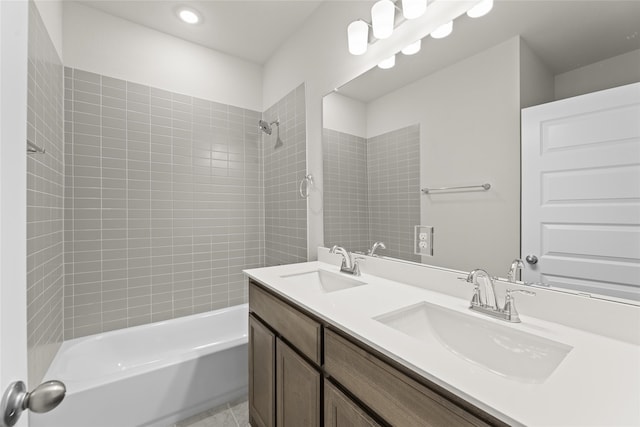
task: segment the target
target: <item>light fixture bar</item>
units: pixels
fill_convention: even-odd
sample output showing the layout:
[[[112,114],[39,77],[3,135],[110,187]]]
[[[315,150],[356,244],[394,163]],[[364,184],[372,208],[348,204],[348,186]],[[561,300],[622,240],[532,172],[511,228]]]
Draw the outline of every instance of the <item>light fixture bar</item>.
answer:
[[[367,23],[365,20],[359,19],[350,23],[347,30],[349,52],[354,55],[363,55],[368,50],[368,45],[391,36],[395,28],[406,20],[415,19],[421,16],[427,11],[428,0],[379,0],[371,7],[371,24]],[[493,9],[494,0],[482,0],[466,11],[468,17],[475,18],[483,16]],[[440,39],[449,36],[453,30],[453,20],[439,26],[429,34],[433,39]],[[421,39],[406,46],[400,51],[406,55],[412,55],[420,51],[421,45]],[[395,65],[395,55],[381,62],[381,64],[389,64],[393,60]],[[395,9],[403,13],[395,14]],[[372,32],[368,31],[371,26]]]

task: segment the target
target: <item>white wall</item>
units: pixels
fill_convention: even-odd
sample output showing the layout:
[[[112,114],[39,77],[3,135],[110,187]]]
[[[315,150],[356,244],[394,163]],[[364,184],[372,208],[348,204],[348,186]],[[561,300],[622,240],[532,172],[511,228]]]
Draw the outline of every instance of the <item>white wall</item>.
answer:
[[[422,260],[427,263],[457,269],[470,270],[482,267],[494,275],[503,275],[513,259],[519,257],[520,215],[520,136],[519,59],[520,38],[516,37],[428,76],[368,104],[367,113],[367,136],[371,137],[413,124],[420,123],[421,157],[421,188],[432,187],[478,185],[488,182],[493,186],[489,191],[421,195],[421,224],[434,226],[434,256]],[[515,159],[507,163],[503,159]]]
[[[555,76],[555,91],[556,99],[561,99],[633,83],[640,81],[640,49],[601,61]]]
[[[431,3],[428,7],[428,13],[415,20],[406,22],[396,30],[390,39],[381,40],[370,46],[366,55],[356,57],[348,53],[346,31],[348,24],[355,19],[369,19],[371,2],[339,1],[323,2],[300,30],[286,41],[264,66],[263,93],[263,111],[303,82],[306,86],[307,160],[308,170],[314,177],[314,187],[311,191],[308,203],[308,236],[309,258],[315,260],[317,247],[323,244],[322,181],[322,97],[374,66],[381,60],[398,51],[409,43],[427,35],[438,26],[462,14],[477,1],[438,1]]]
[[[64,2],[63,30],[64,62],[67,66],[213,101],[262,112],[262,67],[253,63],[200,46],[121,19],[75,2]]]
[[[34,2],[40,14],[42,19],[60,59],[64,61],[63,52],[63,41],[62,37],[63,29],[63,3],[59,0],[35,0]]]
[[[554,77],[552,73],[533,50],[520,38],[520,92],[521,108],[525,108],[531,106],[553,101],[555,96],[554,81]]]
[[[323,97],[323,104],[322,108],[323,114],[323,128],[329,129],[365,138],[367,137],[366,132],[367,123],[366,112],[366,105],[359,101],[347,97],[335,92]]]
[[[0,284],[0,382],[3,388],[15,380],[27,381],[27,274],[27,233],[26,226],[27,210],[27,157],[25,153],[25,143],[27,135],[28,45],[28,3],[24,1],[0,1]],[[24,426],[28,424],[26,415],[17,425]]]

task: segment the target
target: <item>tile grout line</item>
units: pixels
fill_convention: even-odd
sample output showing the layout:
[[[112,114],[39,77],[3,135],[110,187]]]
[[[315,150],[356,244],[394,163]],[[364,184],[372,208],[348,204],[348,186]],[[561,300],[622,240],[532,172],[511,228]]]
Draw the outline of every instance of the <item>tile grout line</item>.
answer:
[[[233,411],[230,403],[228,401],[227,405],[228,409],[227,409],[231,414],[231,415],[234,420],[237,427],[240,427],[240,425],[235,415],[234,411]]]

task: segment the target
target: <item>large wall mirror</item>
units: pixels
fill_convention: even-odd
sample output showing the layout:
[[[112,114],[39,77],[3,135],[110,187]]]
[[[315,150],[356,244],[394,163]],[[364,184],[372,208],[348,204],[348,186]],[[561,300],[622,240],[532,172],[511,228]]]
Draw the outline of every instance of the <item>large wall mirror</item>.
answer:
[[[640,81],[640,1],[498,1],[490,14],[480,19],[459,16],[449,37],[437,40],[426,36],[419,53],[407,57],[398,52],[394,69],[372,69],[323,98],[324,226],[325,246],[340,245],[350,250],[366,252],[375,241],[383,241],[387,247],[379,255],[465,271],[483,267],[492,275],[504,277],[513,259],[522,257],[521,247],[521,198],[528,188],[521,188],[521,164],[528,161],[521,153],[521,109]],[[416,225],[433,226],[433,255],[416,255]],[[640,299],[634,290],[610,293],[617,297]],[[451,187],[471,188],[436,190]]]

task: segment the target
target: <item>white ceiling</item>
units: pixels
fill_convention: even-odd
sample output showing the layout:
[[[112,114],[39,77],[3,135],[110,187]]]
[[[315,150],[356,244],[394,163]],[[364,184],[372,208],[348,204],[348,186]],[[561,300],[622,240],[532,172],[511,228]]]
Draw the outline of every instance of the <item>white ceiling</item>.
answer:
[[[397,55],[395,68],[388,70],[381,70],[376,67],[338,89],[341,94],[364,102],[368,102],[443,68],[519,34],[555,75],[592,63],[640,48],[640,0],[495,0],[494,9],[482,18],[472,19],[464,15],[454,21],[454,32],[447,38],[438,40],[428,37],[423,40],[422,50],[414,56]]]
[[[78,2],[130,21],[198,44],[260,64],[264,63],[286,39],[302,26],[304,22],[316,9],[321,4],[321,0],[276,1],[272,0],[206,0],[202,1],[158,0],[83,0]],[[188,25],[177,18],[176,10],[181,6],[186,6],[198,11],[203,19],[201,23],[194,25]]]
[[[555,75],[560,73],[613,56],[640,48],[640,0],[495,0],[494,9],[485,17],[472,19],[464,15],[455,21],[453,35],[441,40],[425,37],[421,53],[408,57],[398,54],[396,67],[391,70],[380,70],[375,68],[348,86],[340,89],[341,93],[367,102],[477,52],[484,50],[519,33]],[[263,65],[283,43],[296,32],[324,0],[203,0],[199,1],[163,0],[80,0],[82,4],[183,39]],[[185,24],[177,18],[176,11],[181,5],[196,9],[203,16],[203,22],[196,25]]]

